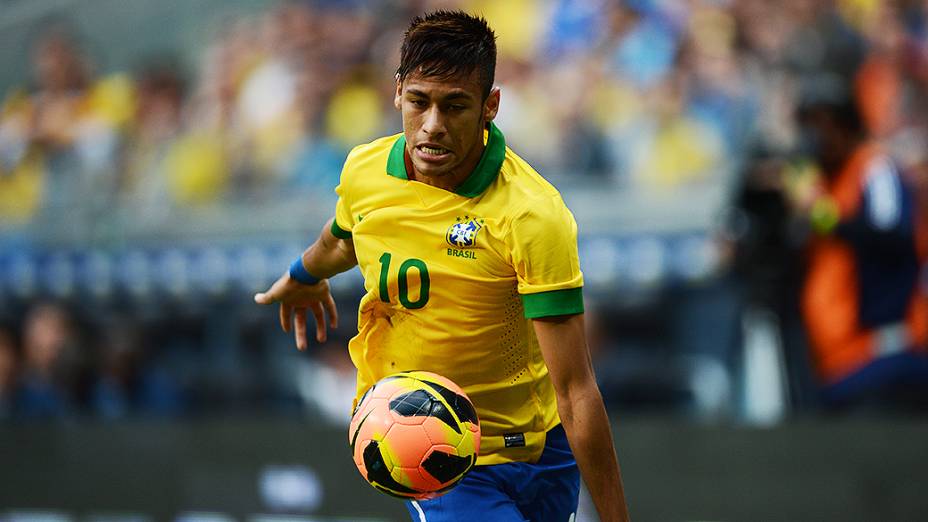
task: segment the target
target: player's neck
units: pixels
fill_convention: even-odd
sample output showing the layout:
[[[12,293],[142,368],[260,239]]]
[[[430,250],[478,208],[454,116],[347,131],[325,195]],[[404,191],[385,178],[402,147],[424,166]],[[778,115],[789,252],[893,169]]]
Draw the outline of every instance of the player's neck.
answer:
[[[486,145],[481,142],[469,155],[461,165],[452,172],[441,176],[427,176],[418,172],[413,164],[409,155],[408,151],[404,151],[404,157],[407,176],[410,180],[416,181],[449,191],[453,192],[471,176],[479,163]]]

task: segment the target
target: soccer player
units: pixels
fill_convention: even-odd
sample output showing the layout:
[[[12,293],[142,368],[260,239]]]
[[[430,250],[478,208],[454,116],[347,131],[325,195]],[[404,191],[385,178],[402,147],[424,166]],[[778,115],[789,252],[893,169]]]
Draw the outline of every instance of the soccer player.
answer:
[[[326,339],[326,313],[333,328],[338,320],[326,278],[360,265],[367,293],[360,302],[358,334],[348,346],[357,370],[358,395],[384,376],[406,370],[427,370],[448,377],[462,387],[476,407],[482,429],[481,451],[474,469],[452,491],[436,499],[407,503],[413,521],[573,521],[577,506],[581,474],[603,522],[629,519],[607,415],[595,380],[584,332],[582,280],[577,251],[576,223],[556,190],[506,146],[502,131],[492,123],[500,105],[500,90],[493,87],[496,57],[495,36],[485,20],[460,12],[438,11],[412,20],[402,44],[394,102],[403,119],[403,132],[354,148],[347,158],[341,176],[335,213],[316,240],[267,291],[254,296],[259,304],[279,303],[281,328],[294,331],[298,349],[306,349],[307,311],[315,317],[317,341]]]

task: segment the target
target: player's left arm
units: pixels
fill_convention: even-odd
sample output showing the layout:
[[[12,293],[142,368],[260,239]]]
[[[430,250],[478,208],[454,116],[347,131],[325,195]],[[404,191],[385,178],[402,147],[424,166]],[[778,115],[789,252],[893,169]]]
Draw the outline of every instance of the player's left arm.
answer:
[[[534,329],[538,340],[556,392],[558,412],[583,478],[602,521],[608,522],[629,520],[624,491],[608,418],[600,392],[596,383],[589,350],[586,341],[583,314],[565,315],[533,319]]]

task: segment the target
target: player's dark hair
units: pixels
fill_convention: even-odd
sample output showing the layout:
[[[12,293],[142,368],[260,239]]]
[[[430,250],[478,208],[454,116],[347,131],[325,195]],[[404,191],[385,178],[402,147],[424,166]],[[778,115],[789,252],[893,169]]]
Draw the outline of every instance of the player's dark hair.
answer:
[[[484,18],[471,15],[461,11],[438,10],[412,20],[402,43],[400,64],[396,72],[398,80],[402,81],[412,73],[417,73],[429,78],[447,79],[478,72],[483,89],[484,98],[489,95],[494,82],[496,59],[496,36]]]

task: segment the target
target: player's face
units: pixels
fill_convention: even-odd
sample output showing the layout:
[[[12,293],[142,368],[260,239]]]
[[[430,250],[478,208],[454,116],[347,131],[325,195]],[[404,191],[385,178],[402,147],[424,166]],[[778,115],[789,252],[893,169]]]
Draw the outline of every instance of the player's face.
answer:
[[[483,150],[483,134],[486,123],[495,118],[499,104],[499,90],[494,88],[485,100],[477,71],[467,76],[444,79],[429,78],[414,74],[397,84],[395,105],[401,111],[408,152],[416,174],[431,178],[450,176],[458,183],[466,179],[479,161]]]

